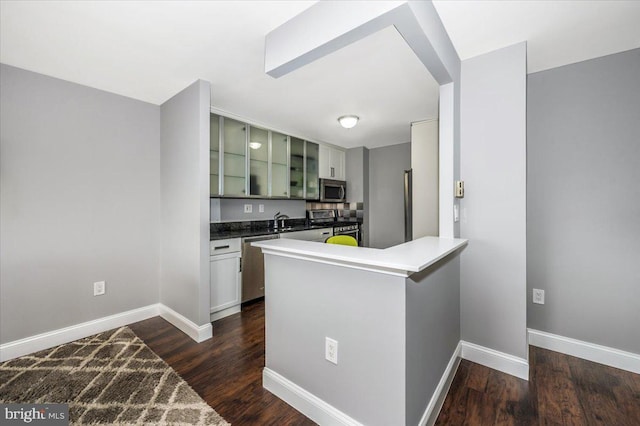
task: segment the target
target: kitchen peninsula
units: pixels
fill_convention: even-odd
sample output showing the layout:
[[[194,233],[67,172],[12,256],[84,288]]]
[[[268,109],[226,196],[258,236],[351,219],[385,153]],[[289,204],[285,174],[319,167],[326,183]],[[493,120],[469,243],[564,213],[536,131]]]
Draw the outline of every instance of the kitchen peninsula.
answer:
[[[468,240],[425,237],[385,249],[351,247],[292,240],[272,240],[253,243],[262,249],[265,258],[266,310],[266,364],[263,374],[263,386],[320,424],[387,425],[423,424],[433,412],[437,414],[438,398],[450,372],[454,371],[460,338],[459,253]],[[325,352],[328,339],[335,341],[335,348]],[[328,361],[332,354],[337,362]]]

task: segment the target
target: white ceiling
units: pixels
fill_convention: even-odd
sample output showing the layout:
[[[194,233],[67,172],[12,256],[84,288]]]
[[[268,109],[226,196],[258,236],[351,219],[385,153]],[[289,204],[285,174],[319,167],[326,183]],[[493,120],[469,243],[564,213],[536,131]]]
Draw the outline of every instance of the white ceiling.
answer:
[[[172,2],[132,1],[128,2],[2,1],[0,5],[0,62],[160,105],[199,77],[212,83],[212,106],[235,115],[291,134],[346,147],[366,145],[370,148],[409,141],[409,122],[437,116],[438,86],[396,31],[391,27],[278,79],[267,76],[263,69],[264,35],[314,3],[307,1],[220,1]],[[586,1],[575,2],[517,1],[436,2],[436,7],[462,59],[528,39],[528,63],[530,72],[566,64],[640,46],[640,2]],[[352,130],[339,128],[336,118],[345,114],[358,114],[362,122]]]
[[[640,1],[594,0],[504,1],[464,1],[460,0],[450,1],[435,0],[434,4],[461,59],[466,59],[523,41],[527,41],[527,64],[529,73],[535,72],[640,47]]]

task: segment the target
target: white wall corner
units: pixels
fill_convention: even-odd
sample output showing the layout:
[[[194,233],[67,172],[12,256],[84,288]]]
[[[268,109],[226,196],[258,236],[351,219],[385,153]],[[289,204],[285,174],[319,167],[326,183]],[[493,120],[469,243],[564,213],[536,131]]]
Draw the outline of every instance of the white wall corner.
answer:
[[[160,308],[160,304],[154,304],[143,307],[63,328],[43,333],[0,345],[0,362],[1,362],[77,340],[99,333],[157,316]]]
[[[362,426],[362,424],[316,396],[287,379],[269,368],[265,367],[263,370],[263,387],[308,417],[315,422],[322,425],[349,426]]]
[[[465,341],[461,341],[461,357],[465,359],[525,380],[529,381],[529,366],[528,361],[524,359]]]
[[[167,321],[186,334],[191,338],[198,343],[202,342],[212,337],[212,327],[211,323],[207,323],[201,326],[199,326],[187,318],[163,304],[159,304],[159,315]]]
[[[430,426],[434,425],[445,400],[460,363],[461,347],[461,342],[459,342],[441,378],[421,418],[419,425],[422,426]]]
[[[638,374],[640,374],[640,354],[637,354],[583,341],[532,329],[528,329],[528,341],[530,345],[558,352],[627,371]]]

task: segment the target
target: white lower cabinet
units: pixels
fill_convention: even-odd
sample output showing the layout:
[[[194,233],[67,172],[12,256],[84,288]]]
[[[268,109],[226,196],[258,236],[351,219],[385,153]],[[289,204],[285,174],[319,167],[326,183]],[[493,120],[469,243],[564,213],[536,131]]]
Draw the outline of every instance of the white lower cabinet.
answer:
[[[241,280],[241,262],[240,239],[215,240],[210,242],[210,320],[214,321],[240,311],[242,289]]]

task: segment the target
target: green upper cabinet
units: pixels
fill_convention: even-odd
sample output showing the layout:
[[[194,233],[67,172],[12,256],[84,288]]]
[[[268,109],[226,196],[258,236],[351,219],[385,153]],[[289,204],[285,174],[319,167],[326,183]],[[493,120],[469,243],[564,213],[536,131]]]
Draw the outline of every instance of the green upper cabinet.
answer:
[[[223,166],[224,174],[224,190],[223,195],[228,196],[246,196],[246,162],[247,140],[247,127],[245,123],[224,117],[223,126],[223,150],[224,162]]]
[[[301,139],[293,137],[290,137],[290,197],[304,199],[305,195],[304,193],[305,187],[305,163],[304,159],[305,141]]]
[[[319,145],[305,140],[306,146],[306,153],[305,157],[306,165],[305,169],[306,189],[305,198],[308,200],[315,200],[319,199],[319,184],[318,180],[319,176]]]
[[[288,175],[289,153],[289,136],[276,132],[272,132],[271,145],[271,191],[270,195],[274,197],[289,197],[289,179]]]
[[[214,114],[210,114],[210,195],[215,196],[219,195],[219,180],[220,158],[219,154],[220,148],[220,125],[221,117]]]
[[[249,126],[249,168],[250,172],[249,177],[249,195],[256,196],[261,196],[265,197],[269,195],[268,180],[268,174],[269,132],[268,130],[252,126]]]

